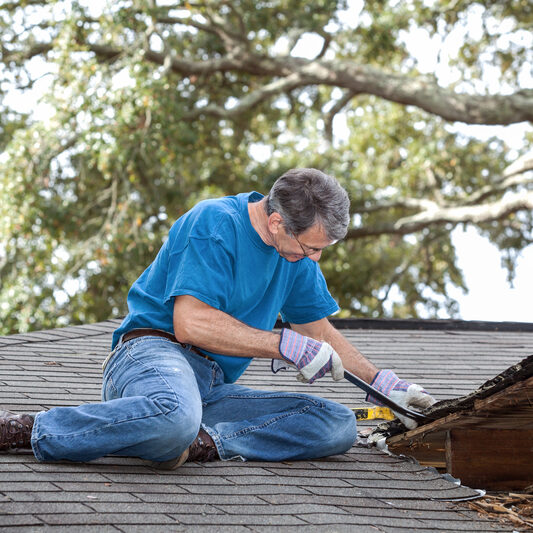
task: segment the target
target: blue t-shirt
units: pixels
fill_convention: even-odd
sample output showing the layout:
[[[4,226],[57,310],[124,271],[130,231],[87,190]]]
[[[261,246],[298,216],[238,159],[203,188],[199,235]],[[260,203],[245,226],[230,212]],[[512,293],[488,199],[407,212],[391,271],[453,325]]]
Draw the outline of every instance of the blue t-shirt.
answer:
[[[153,262],[131,287],[128,296],[129,313],[113,336],[113,348],[122,334],[137,328],[154,328],[174,333],[173,320],[174,296],[190,295],[254,328],[271,331],[280,312],[284,321],[302,324],[321,319],[337,311],[338,307],[329,292],[318,264],[308,258],[295,262],[290,262],[280,256],[274,248],[265,244],[251,224],[248,211],[248,202],[260,201],[263,196],[255,191],[201,202],[174,223],[165,242]],[[219,364],[224,373],[226,382],[235,382],[250,363],[251,358],[222,355],[205,351]]]

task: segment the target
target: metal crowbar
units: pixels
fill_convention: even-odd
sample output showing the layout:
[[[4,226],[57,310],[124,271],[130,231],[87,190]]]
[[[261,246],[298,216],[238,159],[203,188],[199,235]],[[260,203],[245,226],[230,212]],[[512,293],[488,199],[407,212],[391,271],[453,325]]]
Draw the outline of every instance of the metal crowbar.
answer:
[[[402,406],[401,406],[392,400],[387,396],[347,370],[344,370],[344,377],[349,381],[361,389],[380,401],[385,405],[389,407],[395,412],[412,419],[420,423],[426,423],[432,420],[432,418],[419,412],[411,410]]]

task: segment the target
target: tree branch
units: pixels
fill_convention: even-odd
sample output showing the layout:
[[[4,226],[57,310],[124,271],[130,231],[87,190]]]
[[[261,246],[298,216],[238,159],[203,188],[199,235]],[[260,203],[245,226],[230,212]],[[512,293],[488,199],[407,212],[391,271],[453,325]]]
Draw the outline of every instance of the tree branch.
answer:
[[[8,49],[2,45],[2,61],[8,63],[12,61],[16,63],[21,63],[24,61],[40,55],[45,55],[54,48],[51,43],[42,43],[38,43],[32,46],[26,51],[23,52],[18,50],[12,51]]]
[[[206,31],[224,32],[224,42],[229,52],[223,57],[203,60],[187,60],[173,56],[170,67],[172,71],[183,76],[211,74],[230,71],[269,77],[299,79],[288,83],[279,82],[279,91],[274,91],[272,81],[259,90],[259,94],[274,97],[286,90],[287,84],[293,88],[316,85],[324,85],[343,88],[354,93],[372,94],[387,100],[406,105],[413,105],[450,121],[458,121],[473,124],[497,124],[504,125],[524,121],[533,121],[533,90],[522,90],[509,95],[470,95],[443,88],[431,79],[387,72],[368,65],[361,65],[347,60],[311,60],[289,56],[277,57],[255,54],[246,49],[241,38],[237,44],[234,35],[222,29],[216,21],[216,28],[202,28]],[[88,48],[100,58],[109,61],[126,52],[119,48],[106,45],[88,44]],[[48,52],[52,46],[49,42],[34,45],[26,54],[5,52],[5,60],[14,54],[19,58],[28,58]],[[247,94],[235,108],[243,114],[264,98],[251,98]],[[145,58],[152,63],[163,65],[167,54],[149,50],[145,54]],[[237,112],[228,110],[224,116],[235,116]]]
[[[322,36],[324,40],[322,48],[318,54],[315,58],[315,60],[321,59],[326,53],[332,41],[332,35],[326,32],[320,32],[321,37]]]
[[[504,177],[510,177],[515,175],[524,173],[528,171],[533,170],[533,150],[520,157],[505,169],[503,173]]]
[[[519,185],[524,185],[533,181],[533,176],[528,177],[522,174],[517,174],[509,177],[492,185],[488,185],[468,197],[464,205],[474,205],[495,194],[503,192],[511,187]]]
[[[393,223],[371,226],[366,226],[350,229],[347,234],[346,239],[352,239],[385,234],[393,234],[404,235],[416,232],[429,227],[447,224],[472,223],[478,224],[502,219],[513,213],[525,210],[533,210],[533,191],[523,191],[509,194],[506,197],[492,203],[474,206],[463,206],[441,207],[424,211],[411,216],[402,218]]]
[[[226,49],[229,53],[233,53],[234,49],[239,49],[243,43],[248,43],[248,42],[242,33],[238,33],[231,31],[228,27],[228,21],[215,12],[211,13],[213,14],[206,15],[211,24],[210,28],[214,31],[225,45]]]
[[[253,92],[241,99],[240,103],[233,107],[228,109],[215,105],[208,105],[186,114],[183,118],[190,121],[201,115],[209,115],[224,118],[233,118],[241,114],[245,111],[255,106],[268,99],[273,95],[294,89],[300,85],[299,74],[293,74],[283,79],[272,82]]]
[[[214,27],[204,24],[194,20],[191,16],[186,17],[182,17],[170,16],[158,16],[154,21],[159,24],[164,24],[173,25],[177,24],[194,27],[199,30],[218,35],[218,33]]]
[[[11,2],[4,2],[0,4],[0,10],[6,10],[10,11],[14,10],[18,8],[25,7],[28,5],[42,5],[44,6],[50,3],[48,0],[25,0],[18,2],[15,1]]]
[[[511,95],[468,95],[441,88],[434,82],[420,78],[416,79],[409,76],[386,73],[368,65],[359,65],[344,61],[312,61],[301,58],[286,57],[281,59],[245,53],[239,56],[201,62],[186,62],[177,59],[173,61],[172,69],[183,74],[198,74],[220,70],[234,70],[251,74],[281,77],[298,74],[301,81],[293,88],[321,84],[348,89],[356,93],[373,94],[387,100],[408,105],[414,105],[448,120],[477,124],[508,124],[528,120],[533,121],[533,91],[520,91]],[[243,112],[249,109],[253,105],[253,99],[245,98],[237,107]]]
[[[431,200],[422,198],[403,198],[400,200],[396,200],[392,202],[386,202],[364,207],[355,207],[355,211],[357,214],[378,212],[379,211],[403,208],[421,210],[423,209],[427,211],[435,210],[439,209],[440,206]]]
[[[349,102],[357,93],[351,91],[347,91],[335,104],[329,111],[325,117],[324,120],[325,136],[331,144],[333,141],[333,122],[334,118]]]
[[[469,196],[464,203],[464,205],[471,205],[476,204],[495,194],[500,193],[514,186],[524,185],[533,181],[533,175],[526,175],[527,172],[533,170],[533,151],[530,151],[519,158],[506,168],[501,179],[494,183],[487,185]]]

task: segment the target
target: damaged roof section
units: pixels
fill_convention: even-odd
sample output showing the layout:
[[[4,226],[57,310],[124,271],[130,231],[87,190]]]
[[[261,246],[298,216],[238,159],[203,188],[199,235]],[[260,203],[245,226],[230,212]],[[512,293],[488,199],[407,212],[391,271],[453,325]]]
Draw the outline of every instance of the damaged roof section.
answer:
[[[386,444],[391,452],[415,457],[421,464],[444,469],[453,476],[461,479],[462,483],[475,488],[494,490],[522,490],[533,486],[533,354],[486,382],[476,390],[460,398],[441,401],[423,412],[435,420],[405,433],[396,421],[380,426],[374,433],[387,437]]]

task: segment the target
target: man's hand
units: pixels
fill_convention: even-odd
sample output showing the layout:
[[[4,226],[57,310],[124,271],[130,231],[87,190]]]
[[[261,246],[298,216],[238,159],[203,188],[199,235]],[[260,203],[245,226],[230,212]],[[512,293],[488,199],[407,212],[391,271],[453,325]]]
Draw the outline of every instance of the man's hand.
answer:
[[[342,380],[344,376],[344,370],[340,356],[335,351],[327,342],[320,342],[313,339],[299,334],[292,330],[284,328],[281,333],[279,348],[280,353],[286,361],[296,366],[299,371],[297,379],[304,382],[311,383],[323,376],[330,370],[334,381]]]
[[[381,370],[375,376],[371,384],[376,389],[388,396],[392,400],[403,407],[410,409],[419,410],[429,407],[435,403],[435,399],[430,395],[419,385],[410,383],[399,378],[395,373],[390,370]],[[417,427],[417,422],[410,418],[394,413],[408,429],[413,429]],[[379,401],[368,394],[366,400],[377,405],[384,405]]]

